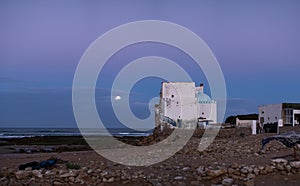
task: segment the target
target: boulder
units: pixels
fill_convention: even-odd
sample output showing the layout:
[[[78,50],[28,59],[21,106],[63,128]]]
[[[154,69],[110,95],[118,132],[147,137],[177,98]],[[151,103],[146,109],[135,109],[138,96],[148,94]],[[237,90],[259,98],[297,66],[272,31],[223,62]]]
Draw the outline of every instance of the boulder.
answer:
[[[287,164],[288,161],[282,158],[277,158],[279,159],[273,159],[272,162],[279,164],[279,163],[286,164]]]
[[[32,173],[35,177],[42,178],[43,176],[39,170],[33,170]]]
[[[300,168],[300,161],[292,161],[294,162],[290,162],[291,167],[296,168]]]
[[[31,176],[31,172],[27,171],[17,171],[15,174],[17,179],[20,180],[18,179],[22,179],[29,178]]]

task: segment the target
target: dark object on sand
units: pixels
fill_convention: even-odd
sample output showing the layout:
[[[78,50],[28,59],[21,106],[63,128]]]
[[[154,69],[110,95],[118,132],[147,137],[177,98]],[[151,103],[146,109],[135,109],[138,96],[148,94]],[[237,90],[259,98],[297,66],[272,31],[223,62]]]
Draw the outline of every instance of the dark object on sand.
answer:
[[[24,170],[29,167],[33,168],[31,169],[33,170],[37,170],[42,168],[46,168],[46,169],[50,168],[56,164],[58,160],[57,158],[51,158],[53,159],[49,159],[45,161],[39,162],[35,161],[24,164],[22,164],[19,166],[19,170]]]
[[[269,143],[270,141],[275,140],[279,141],[280,142],[286,146],[286,147],[291,148],[293,147],[294,149],[294,153],[295,159],[298,159],[296,150],[297,151],[298,149],[299,151],[298,144],[300,144],[300,132],[291,131],[278,135],[262,139],[262,147],[261,151],[265,146],[265,145]]]

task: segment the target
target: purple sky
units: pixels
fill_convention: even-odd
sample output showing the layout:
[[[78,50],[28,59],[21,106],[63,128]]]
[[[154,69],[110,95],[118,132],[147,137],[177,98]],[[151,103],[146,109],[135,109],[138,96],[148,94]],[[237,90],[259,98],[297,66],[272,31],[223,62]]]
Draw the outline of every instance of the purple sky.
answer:
[[[0,127],[76,127],[72,111],[71,92],[72,81],[76,67],[83,53],[92,42],[102,34],[115,27],[129,22],[150,19],[162,20],[176,23],[186,27],[201,37],[211,48],[218,60],[223,71],[227,87],[228,99],[227,115],[252,113],[257,112],[257,106],[263,104],[285,102],[300,102],[300,84],[299,80],[300,58],[300,21],[300,1],[279,1],[275,0],[265,1],[181,1],[74,1],[24,1],[2,0],[0,6]],[[179,63],[189,61],[188,57],[172,48],[162,45],[153,44],[148,44],[132,46],[119,52],[115,57],[111,59],[102,75],[103,79],[98,85],[100,97],[110,94],[105,89],[109,88],[113,75],[117,73],[122,66],[120,60],[127,62],[138,57],[150,55],[157,55],[167,57]],[[141,84],[137,85],[135,91],[139,93],[139,101],[145,101],[158,94],[160,86],[160,80],[145,80],[144,84],[151,88],[150,92]],[[185,66],[195,79],[196,83],[207,82],[204,76],[191,66]],[[145,107],[133,106],[133,111],[142,118],[146,116],[149,111]]]

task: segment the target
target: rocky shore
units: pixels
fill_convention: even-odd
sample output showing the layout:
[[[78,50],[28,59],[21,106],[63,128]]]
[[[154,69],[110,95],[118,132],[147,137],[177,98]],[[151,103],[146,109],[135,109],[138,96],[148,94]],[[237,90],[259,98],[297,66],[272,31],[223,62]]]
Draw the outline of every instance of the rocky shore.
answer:
[[[222,129],[213,143],[206,150],[201,152],[197,150],[198,145],[203,131],[199,130],[195,132],[189,143],[181,150],[172,157],[163,162],[146,167],[135,167],[118,164],[107,160],[97,154],[93,151],[78,151],[55,153],[49,154],[45,153],[25,154],[1,154],[1,158],[0,163],[6,166],[1,166],[0,175],[0,185],[109,185],[284,185],[297,185],[300,181],[300,161],[294,160],[292,150],[275,141],[268,144],[264,151],[260,151],[261,145],[261,139],[271,134],[261,134],[252,136],[247,129]],[[34,159],[41,160],[49,155],[57,157],[65,161],[59,162],[50,169],[45,169],[33,170],[29,167],[24,170],[19,170],[14,163],[9,164],[8,161],[13,161],[11,157],[15,158],[15,161],[25,163]],[[149,144],[153,141],[158,141],[164,138],[168,132],[163,135],[155,134],[149,137],[132,141],[138,145]],[[119,139],[128,143],[133,139]],[[70,166],[66,162],[72,163],[80,166]]]

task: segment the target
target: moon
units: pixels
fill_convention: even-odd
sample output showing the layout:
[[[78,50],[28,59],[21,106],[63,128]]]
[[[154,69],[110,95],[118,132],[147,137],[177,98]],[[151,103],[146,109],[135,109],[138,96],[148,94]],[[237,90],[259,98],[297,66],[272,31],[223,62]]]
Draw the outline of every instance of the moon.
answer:
[[[115,99],[116,101],[120,101],[121,100],[121,96],[116,96]]]

